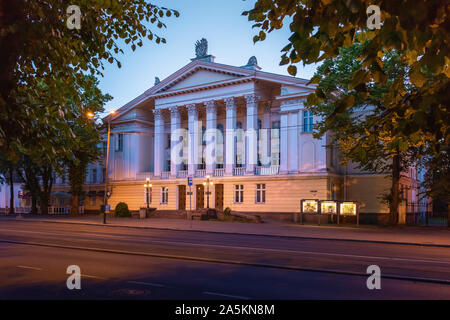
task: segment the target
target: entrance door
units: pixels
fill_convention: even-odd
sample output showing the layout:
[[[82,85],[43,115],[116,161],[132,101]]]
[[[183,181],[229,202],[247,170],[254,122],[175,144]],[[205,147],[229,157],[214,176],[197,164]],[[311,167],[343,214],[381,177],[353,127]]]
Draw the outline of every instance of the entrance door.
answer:
[[[216,184],[215,187],[215,208],[218,210],[223,210],[223,199],[224,185],[222,184]]]
[[[178,210],[186,210],[186,186],[184,185],[179,185],[178,188]]]
[[[199,209],[203,209],[204,207],[204,188],[203,184],[199,184],[201,185],[196,185],[196,208]]]

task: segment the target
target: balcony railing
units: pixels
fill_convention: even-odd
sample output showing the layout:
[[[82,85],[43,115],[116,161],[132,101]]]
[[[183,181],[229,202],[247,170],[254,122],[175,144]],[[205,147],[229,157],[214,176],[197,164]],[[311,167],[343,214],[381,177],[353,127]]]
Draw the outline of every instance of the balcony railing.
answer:
[[[181,170],[183,171],[178,171],[177,174],[177,178],[186,178],[188,174],[188,171],[186,170]]]
[[[199,169],[195,171],[195,177],[200,178],[204,177],[206,173],[206,170],[204,169]]]
[[[236,176],[243,176],[245,172],[245,167],[235,167],[237,168],[233,168],[233,175]]]
[[[223,168],[217,168],[219,169],[214,169],[213,174],[213,176],[218,177],[223,177],[225,172],[225,169]]]
[[[70,212],[70,207],[68,206],[61,207],[53,206],[49,206],[48,210],[49,214],[69,214]]]
[[[279,165],[272,165],[270,166],[259,166],[255,167],[255,175],[275,175],[279,173]]]
[[[163,171],[165,172],[161,172],[161,179],[169,179],[170,177],[170,171]]]

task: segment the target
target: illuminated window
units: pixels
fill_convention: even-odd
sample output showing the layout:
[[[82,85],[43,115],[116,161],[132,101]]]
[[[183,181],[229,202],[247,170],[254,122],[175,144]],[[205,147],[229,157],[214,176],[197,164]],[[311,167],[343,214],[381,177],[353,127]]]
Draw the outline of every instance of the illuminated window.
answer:
[[[167,204],[168,202],[168,187],[161,187],[161,204]]]
[[[244,186],[242,185],[236,185],[234,186],[235,190],[235,203],[242,203],[244,198],[243,194]]]

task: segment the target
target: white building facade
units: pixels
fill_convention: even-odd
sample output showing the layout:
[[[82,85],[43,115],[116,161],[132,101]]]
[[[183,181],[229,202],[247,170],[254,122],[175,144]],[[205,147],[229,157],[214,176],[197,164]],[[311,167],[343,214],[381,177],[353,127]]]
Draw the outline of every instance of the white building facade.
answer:
[[[325,148],[331,138],[327,134],[319,140],[312,137],[313,125],[317,120],[304,106],[305,99],[315,88],[305,79],[263,72],[257,64],[256,58],[252,57],[245,66],[238,67],[215,63],[213,56],[207,55],[206,48],[197,46],[197,56],[191,62],[162,81],[156,80],[154,86],[119,109],[116,114],[108,118],[112,125],[108,174],[109,187],[111,194],[109,201],[113,209],[118,202],[126,202],[132,211],[146,206],[145,179],[150,178],[152,185],[151,206],[161,211],[193,210],[205,207],[209,195],[209,206],[221,210],[227,207],[234,211],[275,215],[292,217],[291,212],[299,212],[300,199],[345,200],[360,201],[362,212],[388,212],[387,207],[381,203],[377,197],[389,184],[384,175],[365,174],[352,169],[339,166],[336,151]],[[99,208],[103,197],[98,195],[104,188],[105,171],[100,164],[90,165],[87,177],[87,193],[91,198],[85,199],[85,208]],[[203,183],[208,175],[213,183],[210,187],[210,195]],[[193,178],[192,194],[187,182],[188,176]]]

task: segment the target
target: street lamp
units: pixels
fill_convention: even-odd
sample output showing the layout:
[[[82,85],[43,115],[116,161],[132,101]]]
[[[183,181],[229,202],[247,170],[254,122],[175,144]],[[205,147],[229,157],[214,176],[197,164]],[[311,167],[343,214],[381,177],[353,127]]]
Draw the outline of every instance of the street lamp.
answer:
[[[209,197],[211,193],[209,188],[210,184],[212,187],[213,183],[214,182],[210,181],[210,177],[208,174],[206,177],[206,181],[203,182],[203,185],[206,186],[207,190],[206,192],[207,198],[207,209],[209,209]]]
[[[108,198],[108,181],[109,157],[110,141],[111,121],[112,115],[116,114],[117,113],[114,109],[110,111],[110,115],[108,118],[107,142],[106,166],[105,175],[105,188],[104,197],[103,224],[106,224],[106,209]]]
[[[148,215],[149,205],[152,201],[151,197],[152,195],[152,185],[149,178],[146,179],[146,184],[144,184],[144,186],[146,189],[146,198],[147,210],[146,215]]]

